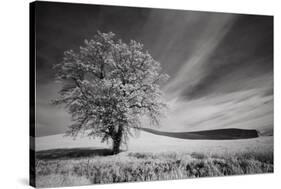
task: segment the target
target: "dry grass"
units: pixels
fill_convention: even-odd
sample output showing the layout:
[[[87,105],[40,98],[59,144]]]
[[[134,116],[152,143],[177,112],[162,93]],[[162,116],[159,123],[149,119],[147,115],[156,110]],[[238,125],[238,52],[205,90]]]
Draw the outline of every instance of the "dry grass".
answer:
[[[220,155],[213,155],[201,153],[142,153],[123,153],[113,156],[105,156],[87,157],[72,159],[68,159],[38,160],[36,170],[36,186],[40,187],[84,185],[100,183],[130,182],[141,181],[147,181],[190,178],[212,176],[237,175],[244,174],[273,173],[273,153],[252,152]]]

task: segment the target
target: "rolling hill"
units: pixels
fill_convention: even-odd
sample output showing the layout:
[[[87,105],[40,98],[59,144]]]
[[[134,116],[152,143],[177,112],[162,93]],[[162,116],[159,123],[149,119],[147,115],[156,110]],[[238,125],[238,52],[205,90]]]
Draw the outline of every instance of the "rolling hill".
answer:
[[[173,133],[173,135],[178,135],[177,137],[166,136],[172,133],[163,132],[152,130],[140,130],[133,136],[129,138],[127,145],[122,145],[122,151],[127,153],[132,152],[142,152],[155,153],[170,152],[201,153],[213,154],[246,152],[251,151],[264,151],[273,149],[273,140],[272,136],[264,136],[255,138],[228,140],[222,140],[222,138],[218,140],[206,140],[206,136],[212,137],[213,131],[209,131],[189,133],[179,133],[177,134]],[[43,152],[48,150],[48,154],[55,154],[56,157],[67,153],[73,154],[72,153],[82,152],[85,154],[89,153],[100,154],[107,153],[108,149],[111,149],[111,143],[101,143],[99,138],[77,137],[75,140],[70,137],[65,137],[62,133],[57,135],[53,135],[35,138],[36,142],[35,149],[36,152]],[[234,137],[237,134],[231,134],[232,130],[223,131]],[[198,140],[192,140],[180,138],[181,136],[192,138]],[[215,132],[222,132],[220,129]],[[241,131],[233,130],[237,132]],[[252,130],[250,133],[254,133]]]

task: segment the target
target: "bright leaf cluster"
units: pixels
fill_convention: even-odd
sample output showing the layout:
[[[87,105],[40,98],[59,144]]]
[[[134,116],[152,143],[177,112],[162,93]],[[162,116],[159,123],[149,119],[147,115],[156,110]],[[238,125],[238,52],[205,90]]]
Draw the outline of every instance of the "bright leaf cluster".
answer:
[[[116,39],[115,34],[98,32],[92,40],[85,40],[84,46],[80,47],[79,53],[72,50],[64,52],[63,61],[55,65],[56,79],[62,81],[63,86],[59,93],[59,97],[53,102],[56,104],[63,104],[66,108],[72,117],[73,123],[69,128],[67,134],[75,136],[84,130],[90,136],[97,136],[102,138],[102,142],[112,138],[115,143],[121,142],[125,143],[132,128],[137,128],[141,127],[141,117],[147,116],[153,125],[159,124],[159,119],[165,104],[162,99],[162,92],[159,84],[167,79],[169,75],[161,73],[161,67],[160,63],[154,60],[148,52],[143,50],[143,45],[133,40],[127,44],[120,40]]]

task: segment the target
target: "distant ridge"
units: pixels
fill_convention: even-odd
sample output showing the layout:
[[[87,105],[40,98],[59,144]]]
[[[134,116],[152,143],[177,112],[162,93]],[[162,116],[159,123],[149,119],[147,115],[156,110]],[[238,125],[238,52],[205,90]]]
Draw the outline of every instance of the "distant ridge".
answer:
[[[257,130],[239,129],[234,128],[226,129],[206,130],[190,132],[169,132],[159,131],[148,128],[141,128],[141,130],[157,135],[167,136],[169,137],[185,139],[196,140],[226,140],[243,139],[256,138],[259,136]]]

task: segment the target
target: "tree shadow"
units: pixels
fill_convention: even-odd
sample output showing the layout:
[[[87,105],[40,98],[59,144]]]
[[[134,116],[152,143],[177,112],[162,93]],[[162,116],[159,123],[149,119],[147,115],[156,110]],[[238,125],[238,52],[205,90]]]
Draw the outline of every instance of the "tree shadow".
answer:
[[[36,159],[39,160],[43,160],[62,159],[71,159],[88,157],[99,156],[106,156],[113,155],[113,153],[111,149],[104,149],[86,148],[65,148],[63,149],[57,149],[45,150],[36,152]]]

